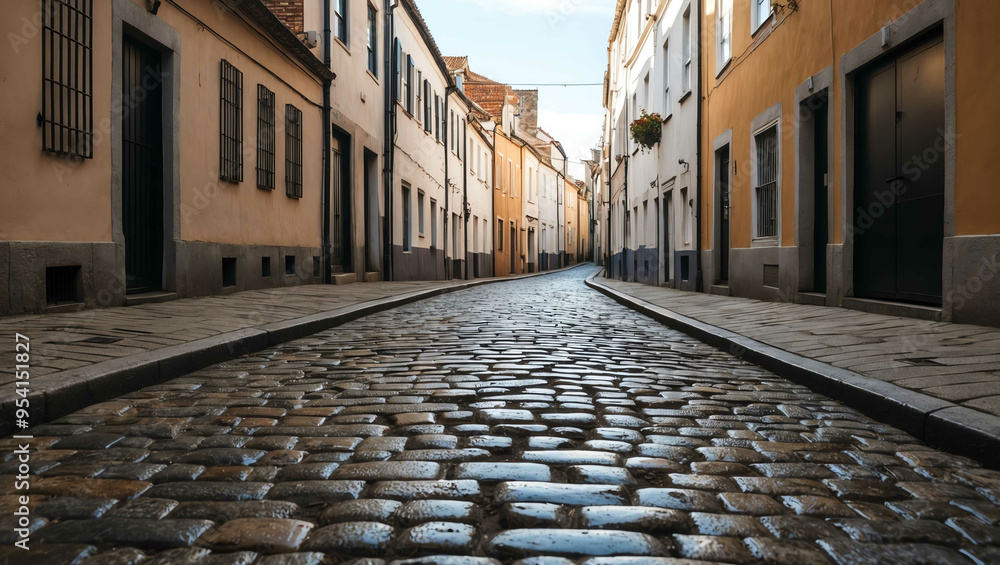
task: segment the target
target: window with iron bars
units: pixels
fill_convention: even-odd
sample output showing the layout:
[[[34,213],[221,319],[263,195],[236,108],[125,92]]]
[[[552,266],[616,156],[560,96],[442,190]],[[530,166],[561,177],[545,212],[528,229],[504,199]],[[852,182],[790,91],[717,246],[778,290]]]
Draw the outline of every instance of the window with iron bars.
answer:
[[[93,159],[93,0],[49,0],[43,3],[42,22],[42,108],[37,121],[42,128],[43,150],[59,154]]]
[[[220,179],[235,182],[243,182],[243,116],[242,111],[243,73],[223,58],[221,62],[220,79],[221,77],[220,114]]]
[[[285,149],[286,163],[285,167],[286,193],[289,197],[301,198],[303,194],[303,162],[302,155],[303,151],[302,116],[302,111],[292,105],[286,105],[286,145]]]
[[[777,192],[778,168],[778,146],[777,123],[754,135],[756,157],[755,180],[756,216],[756,237],[760,238],[777,236],[777,218],[778,196]]]
[[[257,187],[265,189],[275,189],[276,163],[276,142],[275,127],[276,123],[275,110],[275,93],[262,85],[258,84],[258,109],[257,132]]]

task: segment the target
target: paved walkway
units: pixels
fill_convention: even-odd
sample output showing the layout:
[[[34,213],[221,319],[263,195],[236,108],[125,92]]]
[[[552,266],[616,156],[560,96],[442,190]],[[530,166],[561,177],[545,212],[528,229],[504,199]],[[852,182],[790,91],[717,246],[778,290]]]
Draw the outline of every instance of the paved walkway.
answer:
[[[625,282],[598,276],[596,281],[621,292],[691,318],[809,358],[989,414],[1000,415],[1000,329],[902,318],[820,306],[767,302],[743,298],[719,296]]]
[[[620,306],[583,285],[589,269],[484,286],[391,309],[91,406],[51,423],[31,428],[29,473],[11,456],[0,467],[0,563],[18,564],[358,565],[653,565],[970,565],[1000,562],[1000,475],[969,459],[934,451],[900,430]],[[28,552],[15,547],[17,509],[28,505]],[[0,452],[11,454],[24,440],[0,440]],[[14,486],[17,473],[27,473],[27,492]]]

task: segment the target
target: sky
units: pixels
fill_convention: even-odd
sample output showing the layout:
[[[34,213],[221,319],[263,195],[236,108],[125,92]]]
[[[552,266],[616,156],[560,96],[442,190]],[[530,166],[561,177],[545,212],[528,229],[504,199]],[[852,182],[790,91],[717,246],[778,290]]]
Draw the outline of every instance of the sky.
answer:
[[[561,142],[572,162],[590,158],[590,148],[599,146],[603,113],[601,84],[607,64],[607,43],[616,4],[615,0],[415,0],[443,54],[447,56],[468,56],[471,70],[520,89],[539,88],[539,126]],[[569,174],[581,179],[584,171],[582,164],[570,162]],[[596,86],[540,86],[553,83],[562,84],[592,83]]]

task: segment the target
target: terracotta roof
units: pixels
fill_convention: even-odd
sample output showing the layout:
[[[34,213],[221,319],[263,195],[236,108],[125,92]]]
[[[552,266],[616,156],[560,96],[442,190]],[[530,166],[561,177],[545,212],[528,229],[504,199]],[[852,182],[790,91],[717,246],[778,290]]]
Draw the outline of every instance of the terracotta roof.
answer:
[[[450,71],[467,68],[468,64],[468,56],[444,56],[445,63]]]
[[[466,94],[486,111],[495,116],[502,113],[504,101],[512,105],[516,105],[519,99],[510,86],[500,83],[474,72],[466,66],[466,77],[463,84]]]

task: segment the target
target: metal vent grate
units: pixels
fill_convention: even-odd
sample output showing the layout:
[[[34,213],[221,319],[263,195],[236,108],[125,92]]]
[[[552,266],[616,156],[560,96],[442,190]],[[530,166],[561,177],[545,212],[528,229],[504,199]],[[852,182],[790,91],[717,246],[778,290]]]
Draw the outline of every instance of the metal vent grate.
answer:
[[[48,305],[53,305],[82,302],[81,289],[81,266],[56,266],[46,268],[46,301]]]
[[[122,340],[122,338],[104,337],[92,337],[90,338],[84,339],[75,343],[109,344],[117,343]]]

